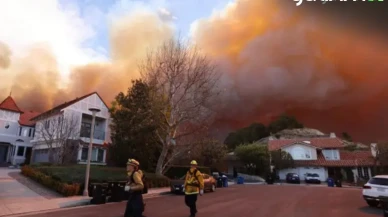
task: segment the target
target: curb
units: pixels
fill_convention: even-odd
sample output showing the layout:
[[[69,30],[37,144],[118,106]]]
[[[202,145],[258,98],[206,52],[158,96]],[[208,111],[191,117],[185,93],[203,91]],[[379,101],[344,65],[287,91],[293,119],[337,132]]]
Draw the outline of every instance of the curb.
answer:
[[[34,211],[22,213],[8,215],[0,216],[3,217],[20,217],[32,215],[49,213],[57,211],[61,211],[77,209],[83,208],[87,206],[90,207],[103,205],[107,205],[119,203],[123,203],[127,202],[125,200],[120,202],[111,202],[103,204],[91,204],[90,202],[91,198],[86,198],[77,201],[73,201],[63,202],[58,204],[59,208],[43,210],[39,211]],[[149,194],[143,198],[146,199],[144,200],[154,198],[160,196],[168,195],[172,194],[168,191],[169,192],[165,192],[150,194]]]

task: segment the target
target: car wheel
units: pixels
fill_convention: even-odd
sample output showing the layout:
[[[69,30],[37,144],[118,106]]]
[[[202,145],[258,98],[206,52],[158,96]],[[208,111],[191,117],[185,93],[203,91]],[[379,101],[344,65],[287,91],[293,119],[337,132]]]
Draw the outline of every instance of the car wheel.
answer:
[[[211,192],[215,192],[216,188],[215,184],[212,184],[211,188]]]
[[[379,204],[379,202],[377,201],[366,201],[369,206],[372,207],[377,207]]]

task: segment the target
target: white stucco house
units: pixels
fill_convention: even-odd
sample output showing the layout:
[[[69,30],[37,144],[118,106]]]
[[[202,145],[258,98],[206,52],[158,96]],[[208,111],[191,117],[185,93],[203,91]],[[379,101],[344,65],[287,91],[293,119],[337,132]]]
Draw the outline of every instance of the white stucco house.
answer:
[[[24,111],[19,108],[14,100],[11,96],[6,97],[0,104],[0,166],[15,165],[25,163],[26,159],[30,159],[32,148],[30,141],[34,136],[35,130],[35,122],[29,120],[40,113],[32,111]]]
[[[110,133],[110,116],[108,107],[96,91],[94,92],[57,106],[33,118],[36,123],[36,131],[34,139],[31,142],[33,146],[33,152],[31,161],[35,163],[42,162],[48,162],[49,160],[48,152],[49,148],[45,141],[48,141],[47,138],[43,138],[43,134],[49,130],[56,127],[55,124],[60,122],[56,121],[65,119],[65,122],[70,120],[75,122],[74,130],[75,134],[69,135],[68,141],[71,141],[75,148],[73,160],[79,164],[85,164],[87,160],[88,148],[92,126],[92,112],[88,109],[92,108],[96,108],[100,110],[96,115],[94,129],[92,154],[91,163],[99,165],[106,165],[107,147],[111,142]],[[51,147],[60,149],[59,142],[55,142]]]
[[[271,151],[284,151],[289,153],[293,157],[295,164],[294,168],[285,169],[277,171],[278,174],[281,180],[285,180],[287,173],[295,173],[299,175],[302,181],[304,180],[306,173],[315,173],[319,175],[321,181],[325,181],[330,177],[334,177],[341,173],[343,174],[348,170],[348,176],[352,174],[353,177],[347,177],[355,181],[359,177],[364,177],[368,180],[372,175],[372,171],[371,169],[374,165],[375,161],[371,150],[357,151],[348,151],[344,149],[344,145],[342,140],[336,137],[335,133],[331,133],[329,137],[317,138],[280,139],[270,138],[268,144],[268,149]]]

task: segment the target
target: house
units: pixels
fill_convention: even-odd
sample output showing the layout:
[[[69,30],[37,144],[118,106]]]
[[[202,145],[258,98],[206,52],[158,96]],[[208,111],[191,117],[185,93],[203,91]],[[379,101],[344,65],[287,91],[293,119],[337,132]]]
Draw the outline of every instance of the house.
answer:
[[[94,92],[57,106],[33,118],[33,121],[36,121],[36,131],[34,139],[31,142],[33,146],[32,162],[36,163],[41,162],[49,162],[49,159],[60,163],[60,158],[64,158],[65,151],[71,154],[66,157],[66,161],[76,162],[79,164],[85,164],[88,156],[88,148],[90,140],[90,136],[92,127],[92,112],[88,110],[95,107],[101,111],[96,112],[93,139],[91,160],[91,164],[106,165],[107,148],[107,144],[111,143],[110,134],[110,115],[106,104],[97,92]],[[52,159],[50,159],[50,151],[52,154]],[[58,130],[60,127],[61,131]]]
[[[294,168],[284,169],[277,171],[281,180],[285,179],[287,173],[297,173],[303,181],[306,174],[309,173],[317,173],[322,181],[326,181],[330,177],[334,177],[340,174],[345,175],[347,180],[355,182],[358,177],[364,177],[367,179],[372,176],[372,171],[371,169],[374,165],[375,161],[371,150],[349,151],[345,150],[345,146],[342,140],[336,137],[335,133],[331,133],[329,137],[324,138],[308,138],[286,139],[275,139],[271,137],[268,142],[268,149],[271,151],[284,151],[289,153],[294,160],[295,166]]]
[[[29,120],[40,113],[32,111],[22,111],[17,105],[12,97],[8,96],[7,98],[3,100],[0,104],[0,165],[5,165],[9,164],[16,165],[21,164],[30,159],[32,148],[30,141],[34,136],[35,130],[35,122]]]

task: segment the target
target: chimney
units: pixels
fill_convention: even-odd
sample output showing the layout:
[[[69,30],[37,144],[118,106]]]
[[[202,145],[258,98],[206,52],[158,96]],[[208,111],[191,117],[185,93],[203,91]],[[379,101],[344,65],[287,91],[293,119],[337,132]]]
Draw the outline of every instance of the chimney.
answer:
[[[376,157],[376,151],[377,153],[376,147],[377,149],[377,144],[375,143],[371,143],[370,147],[371,149],[371,153],[373,157]]]
[[[330,133],[330,138],[336,138],[336,134],[333,132]]]

